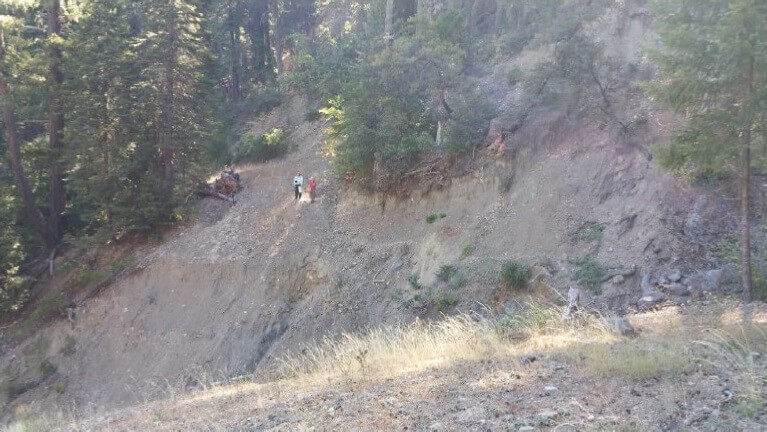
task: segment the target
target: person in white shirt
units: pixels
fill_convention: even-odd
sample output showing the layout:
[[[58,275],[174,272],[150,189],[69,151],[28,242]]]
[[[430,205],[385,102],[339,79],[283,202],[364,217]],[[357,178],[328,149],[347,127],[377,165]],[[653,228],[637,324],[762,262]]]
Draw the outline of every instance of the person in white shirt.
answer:
[[[302,195],[302,188],[304,180],[304,179],[300,172],[299,171],[295,177],[294,177],[293,181],[295,194],[295,198],[296,200],[300,200]]]

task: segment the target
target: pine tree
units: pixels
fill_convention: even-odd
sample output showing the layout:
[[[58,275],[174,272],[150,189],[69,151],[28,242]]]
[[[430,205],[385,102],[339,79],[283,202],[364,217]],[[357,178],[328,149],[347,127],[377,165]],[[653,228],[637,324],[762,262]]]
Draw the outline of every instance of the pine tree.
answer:
[[[672,169],[691,171],[695,173],[730,173],[739,176],[741,202],[740,217],[742,274],[745,302],[752,301],[751,243],[749,210],[752,161],[752,149],[757,133],[762,134],[760,138],[764,141],[764,117],[760,115],[767,106],[767,11],[767,3],[760,0],[665,0],[656,4],[661,18],[660,34],[663,47],[653,53],[653,58],[660,67],[661,79],[649,88],[654,96],[688,118],[687,126],[673,138],[668,148],[659,151],[661,162]]]
[[[147,228],[169,221],[180,198],[188,193],[204,160],[204,142],[215,127],[211,96],[217,89],[206,77],[211,63],[205,19],[198,10],[205,2],[173,0],[135,2],[124,0],[111,0],[107,3],[92,2],[89,17],[82,22],[73,38],[80,49],[78,56],[70,61],[68,68],[81,79],[70,85],[71,123],[67,130],[72,142],[78,142],[72,184],[84,226],[109,226],[110,231],[118,234],[130,229]]]
[[[79,23],[72,36],[78,47],[78,55],[69,59],[65,66],[70,76],[77,77],[65,85],[68,114],[71,120],[66,129],[67,140],[73,144],[71,163],[76,167],[70,175],[69,183],[80,228],[96,228],[107,225],[117,233],[131,225],[136,189],[141,180],[142,163],[136,160],[137,139],[142,133],[142,117],[137,115],[136,91],[141,85],[139,78],[141,69],[135,60],[136,51],[131,43],[138,34],[141,23],[137,9],[128,1],[112,1],[91,3],[88,16]]]
[[[16,105],[19,98],[18,91],[12,88],[27,72],[22,70],[33,61],[28,54],[29,41],[20,34],[24,24],[25,15],[30,5],[23,2],[19,4],[9,4],[0,8],[0,97],[2,101],[3,121],[10,158],[10,163],[18,191],[30,223],[35,229],[40,238],[48,248],[53,248],[57,242],[56,236],[37,203],[37,198],[28,177],[27,169],[22,158],[22,139],[17,130],[17,124]]]
[[[61,67],[62,59],[62,51],[60,45],[62,34],[62,14],[60,0],[47,0],[47,59],[49,63],[48,90],[48,103],[49,119],[48,123],[49,145],[52,155],[52,161],[49,169],[50,183],[50,217],[52,234],[56,242],[60,241],[63,235],[64,226],[63,217],[67,202],[64,181],[63,146],[61,138],[64,121],[64,117],[61,107],[60,92],[64,77]]]

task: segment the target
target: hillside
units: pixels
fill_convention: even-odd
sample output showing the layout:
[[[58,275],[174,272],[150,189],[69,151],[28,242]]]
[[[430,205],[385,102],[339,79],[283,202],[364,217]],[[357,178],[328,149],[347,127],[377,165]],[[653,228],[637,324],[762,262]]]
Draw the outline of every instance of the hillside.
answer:
[[[554,131],[533,144],[535,150],[512,159],[487,159],[470,175],[456,179],[440,189],[415,193],[407,199],[360,196],[335,180],[321,154],[321,123],[297,124],[291,138],[300,146],[284,159],[263,165],[241,167],[245,187],[235,207],[220,201],[203,202],[199,222],[173,232],[170,239],[141,258],[139,268],[79,307],[75,324],[62,320],[5,355],[10,367],[35,367],[28,352],[42,344],[45,358],[56,365],[56,372],[37,390],[21,396],[13,404],[48,402],[118,406],[164,395],[166,386],[196,388],[199,376],[229,376],[268,370],[274,358],[305,343],[341,333],[412,321],[413,317],[436,318],[444,311],[481,309],[486,304],[497,310],[515,310],[514,295],[498,286],[497,278],[504,259],[549,266],[555,287],[565,289],[577,266],[571,261],[596,249],[595,261],[628,274],[622,284],[607,283],[597,303],[632,308],[643,294],[639,287],[642,275],[699,263],[698,257],[687,255],[678,234],[661,220],[670,220],[677,208],[660,204],[678,200],[675,189],[647,174],[653,168],[641,154],[593,140],[593,131],[555,116],[551,123],[530,125],[535,130]],[[297,169],[320,180],[319,200],[314,204],[293,201],[290,179]],[[445,264],[455,265],[468,279],[458,288],[438,280],[435,273]],[[579,230],[591,222],[601,227],[598,236],[580,238]],[[430,224],[425,219],[430,214],[444,213],[446,217]],[[514,175],[510,190],[503,191],[504,176]],[[60,382],[66,386],[62,395],[50,390]],[[74,338],[74,350],[62,349]],[[702,295],[706,287],[698,286],[694,295]],[[418,286],[410,282],[417,275]]]
[[[742,290],[737,257],[738,198],[731,183],[692,184],[662,168],[649,149],[666,142],[683,121],[644,94],[642,84],[656,72],[639,49],[657,41],[645,1],[612,3],[582,27],[618,64],[605,115],[561,81],[534,103],[526,83],[508,78],[517,74],[535,77],[541,61],[554,58],[556,43],[545,40],[463,71],[498,111],[477,146],[418,168],[418,182],[403,174],[403,187],[386,191],[366,191],[333,169],[337,159],[328,143],[336,118],[311,115],[317,98],[288,93],[278,106],[251,117],[246,126],[254,137],[276,128],[284,129],[291,151],[270,160],[237,165],[244,186],[235,205],[205,197],[193,206],[189,219],[165,231],[161,243],[141,245],[129,253],[136,261],[93,295],[76,301],[73,320],[56,316],[24,340],[0,339],[0,417],[11,429],[112,430],[538,430],[758,430],[764,425],[766,312],[762,303],[744,307],[731,299]],[[317,203],[293,200],[292,178],[298,171],[319,181]],[[560,312],[570,287],[580,287],[582,311],[574,321],[562,321]],[[766,184],[755,188],[754,232],[759,232]],[[611,324],[626,314],[637,334],[619,335]],[[755,234],[755,261],[764,239]],[[381,340],[363,339],[370,332]]]

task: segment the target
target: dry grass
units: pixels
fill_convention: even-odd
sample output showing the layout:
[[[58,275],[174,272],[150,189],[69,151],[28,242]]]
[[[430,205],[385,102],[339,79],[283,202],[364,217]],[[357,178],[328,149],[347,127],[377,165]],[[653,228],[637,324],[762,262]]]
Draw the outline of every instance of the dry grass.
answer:
[[[681,375],[699,369],[725,377],[733,394],[728,414],[759,423],[767,398],[767,369],[764,356],[767,348],[767,321],[748,324],[726,319],[723,313],[716,322],[698,323],[698,314],[669,310],[635,317],[644,324],[639,336],[629,339],[613,336],[601,316],[580,313],[567,322],[562,320],[559,308],[550,305],[526,304],[520,314],[496,316],[489,312],[481,316],[464,314],[433,322],[417,321],[409,325],[381,328],[362,334],[346,334],[305,348],[302,353],[281,358],[278,381],[261,384],[252,382],[214,381],[216,377],[200,373],[200,391],[190,393],[186,391],[169,392],[167,400],[151,402],[99,418],[72,422],[35,420],[10,425],[6,430],[12,432],[47,430],[52,425],[68,430],[101,430],[115,428],[122,430],[183,430],[187,429],[222,430],[242,424],[237,412],[259,410],[269,412],[296,399],[311,405],[321,390],[352,382],[361,377],[371,386],[391,381],[396,388],[400,376],[407,383],[424,370],[440,369],[446,371],[453,367],[466,367],[473,362],[500,360],[506,367],[517,368],[509,360],[524,354],[552,356],[575,365],[574,369],[590,375],[595,383],[616,377],[640,381],[647,380],[671,393]],[[317,412],[305,418],[311,424],[328,407],[321,402]],[[104,423],[103,418],[113,418],[117,421]],[[508,369],[498,377],[511,376]]]
[[[429,324],[418,320],[411,325],[377,329],[361,335],[345,334],[338,339],[326,339],[316,345],[305,347],[300,355],[291,355],[280,359],[279,375],[283,378],[297,378],[320,379],[344,376],[389,375],[448,364],[458,360],[475,360],[493,357],[503,352],[506,345],[489,320],[473,318],[467,315],[462,315]]]
[[[575,346],[565,354],[571,361],[584,367],[587,372],[600,377],[623,376],[635,380],[643,380],[665,376],[676,376],[691,369],[694,365],[690,361],[683,345],[675,345],[669,344],[657,345],[638,343],[634,341],[623,341],[612,344],[594,343]]]
[[[54,415],[36,417],[33,413],[27,413],[27,414],[22,416],[24,418],[4,426],[0,426],[0,431],[5,432],[45,432],[50,431],[62,424],[66,424],[71,422],[72,418],[62,413]]]
[[[742,324],[711,332],[711,336],[705,340],[697,341],[698,351],[698,357],[712,368],[724,369],[728,371],[732,380],[733,398],[735,399],[737,412],[753,420],[767,404],[767,361],[764,356],[767,351],[767,327],[756,324]]]
[[[465,314],[446,318],[442,321],[426,323],[418,320],[409,325],[376,329],[364,334],[344,334],[338,339],[327,338],[318,344],[305,347],[300,354],[283,357],[279,361],[278,375],[282,378],[307,379],[311,381],[341,377],[368,376],[391,376],[438,366],[447,366],[458,361],[487,360],[514,353],[543,348],[558,348],[585,340],[603,340],[611,337],[598,317],[582,314],[570,321],[563,322],[558,308],[537,304],[527,304],[523,313],[517,315],[500,317],[489,314],[485,317]]]

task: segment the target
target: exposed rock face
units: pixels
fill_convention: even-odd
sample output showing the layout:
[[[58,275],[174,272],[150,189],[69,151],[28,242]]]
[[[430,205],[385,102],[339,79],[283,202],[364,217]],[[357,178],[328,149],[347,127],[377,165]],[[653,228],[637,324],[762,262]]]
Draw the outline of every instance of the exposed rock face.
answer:
[[[702,271],[697,273],[690,277],[690,287],[696,291],[711,293],[732,293],[741,291],[742,287],[740,283],[740,277],[738,273],[738,269],[733,265],[729,265],[722,268]]]

